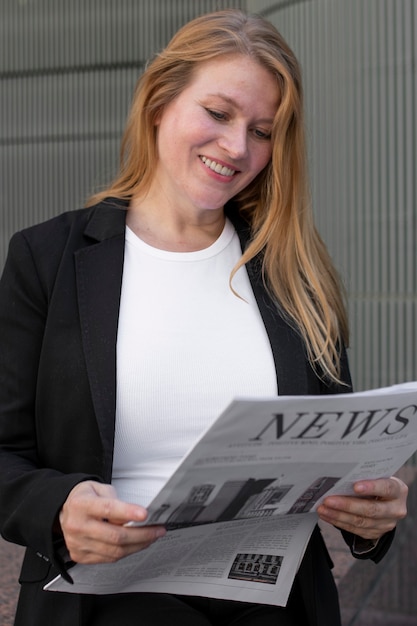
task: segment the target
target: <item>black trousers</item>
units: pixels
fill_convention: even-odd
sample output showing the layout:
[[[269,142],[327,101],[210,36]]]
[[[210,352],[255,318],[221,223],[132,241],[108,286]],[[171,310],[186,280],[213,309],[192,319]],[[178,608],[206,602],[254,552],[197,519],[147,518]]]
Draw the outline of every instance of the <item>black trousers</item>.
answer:
[[[166,626],[170,624],[185,626],[306,626],[308,622],[301,602],[295,600],[293,594],[287,607],[283,608],[274,606],[214,599],[163,594],[142,593],[138,594],[125,594],[102,596],[96,596],[90,604],[90,613],[89,626]]]

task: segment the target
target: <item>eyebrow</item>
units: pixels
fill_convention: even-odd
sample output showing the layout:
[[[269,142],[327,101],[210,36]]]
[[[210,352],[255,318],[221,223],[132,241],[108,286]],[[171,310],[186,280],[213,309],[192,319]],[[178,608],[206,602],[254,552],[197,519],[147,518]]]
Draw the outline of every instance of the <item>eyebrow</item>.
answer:
[[[219,92],[220,93],[212,93],[207,95],[207,97],[216,97],[221,99],[236,108],[240,108],[240,106],[238,102],[233,98],[224,94]],[[272,124],[274,120],[273,116],[272,118],[263,118],[258,121],[260,122],[270,123]]]
[[[238,107],[239,106],[236,100],[226,95],[219,92],[217,93],[208,94],[209,97],[218,97],[224,100],[230,104],[236,107]]]

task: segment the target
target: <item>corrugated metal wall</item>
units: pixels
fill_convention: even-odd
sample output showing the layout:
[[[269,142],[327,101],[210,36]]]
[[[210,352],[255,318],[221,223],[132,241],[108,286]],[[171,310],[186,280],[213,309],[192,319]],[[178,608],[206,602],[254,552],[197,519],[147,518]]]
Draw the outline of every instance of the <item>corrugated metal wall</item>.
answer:
[[[350,359],[356,388],[370,388],[417,378],[417,69],[417,4],[415,0],[299,0],[275,2],[257,0],[248,3],[250,9],[259,9],[278,27],[293,47],[303,67],[306,96],[314,206],[319,228],[347,285],[352,332]]]
[[[199,14],[231,6],[245,7],[245,1],[199,0],[1,0],[0,15],[0,268],[3,263],[10,234],[23,226],[35,223],[61,212],[82,206],[87,196],[101,184],[110,179],[117,165],[120,139],[134,86],[146,60],[166,43],[181,25]]]
[[[281,30],[295,50],[304,69],[314,204],[318,225],[347,284],[352,325],[351,365],[356,388],[367,388],[417,378],[417,206],[416,173],[417,128],[416,119],[416,40],[417,10],[415,0],[250,0],[239,2],[215,0],[2,0],[0,28],[0,266],[10,234],[23,226],[82,205],[88,193],[110,177],[118,160],[119,141],[134,85],[146,59],[159,49],[179,26],[196,15],[218,8],[238,6],[265,14]]]

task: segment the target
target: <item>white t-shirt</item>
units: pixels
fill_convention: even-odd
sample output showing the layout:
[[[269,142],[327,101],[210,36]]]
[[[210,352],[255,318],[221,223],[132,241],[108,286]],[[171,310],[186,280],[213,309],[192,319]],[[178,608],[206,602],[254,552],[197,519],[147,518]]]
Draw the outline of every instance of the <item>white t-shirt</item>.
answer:
[[[277,394],[276,374],[271,349],[245,268],[240,268],[232,284],[241,297],[234,295],[229,286],[230,272],[241,255],[239,239],[231,223],[227,220],[222,234],[210,247],[194,252],[172,252],[153,248],[141,240],[127,227],[117,346],[117,390],[115,443],[112,481],[121,499],[146,506],[176,469],[182,458],[203,432],[237,395],[256,396]]]

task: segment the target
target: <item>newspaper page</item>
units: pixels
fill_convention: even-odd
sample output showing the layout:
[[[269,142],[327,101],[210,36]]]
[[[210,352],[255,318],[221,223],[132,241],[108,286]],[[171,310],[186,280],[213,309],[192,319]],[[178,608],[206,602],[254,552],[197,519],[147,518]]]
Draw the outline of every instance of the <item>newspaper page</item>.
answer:
[[[111,564],[76,565],[70,570],[73,586],[59,577],[46,586],[46,590],[98,594],[149,591],[239,600],[285,606],[296,574],[312,531],[317,521],[316,509],[325,496],[332,494],[353,494],[353,485],[357,480],[387,477],[396,472],[417,449],[417,381],[387,388],[351,394],[319,396],[280,396],[272,398],[236,398],[189,452],[177,470],[149,506],[147,524],[163,524],[169,532],[148,549]]]

